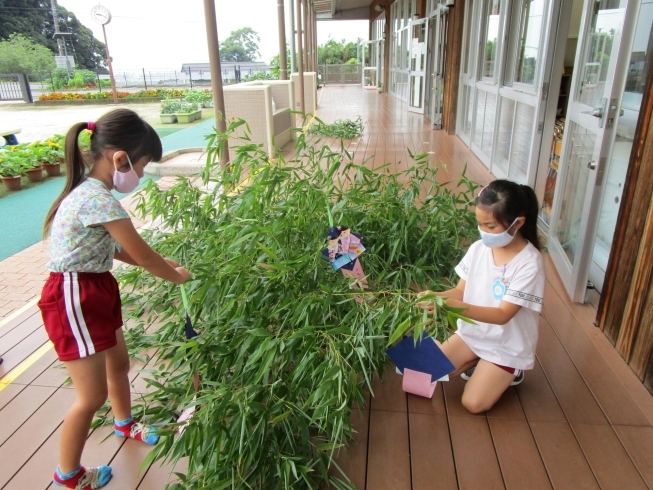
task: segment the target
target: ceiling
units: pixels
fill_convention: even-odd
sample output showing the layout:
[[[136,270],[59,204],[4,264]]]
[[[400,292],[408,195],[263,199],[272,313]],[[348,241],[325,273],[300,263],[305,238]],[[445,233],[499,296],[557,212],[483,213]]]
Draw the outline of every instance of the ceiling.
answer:
[[[314,0],[314,4],[318,21],[331,20],[367,20],[370,16],[370,6],[374,0]]]

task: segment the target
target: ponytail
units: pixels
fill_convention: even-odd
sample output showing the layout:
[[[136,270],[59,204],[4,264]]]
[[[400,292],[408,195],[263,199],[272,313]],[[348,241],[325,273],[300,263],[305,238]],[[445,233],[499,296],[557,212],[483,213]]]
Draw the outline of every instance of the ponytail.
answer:
[[[537,218],[539,210],[539,204],[535,193],[533,189],[526,185],[520,185],[519,190],[520,200],[522,204],[523,215],[525,216],[525,221],[523,225],[520,229],[521,235],[529,241],[533,246],[539,250],[541,250],[541,245],[539,239],[537,227]]]
[[[157,162],[162,159],[162,147],[160,139],[155,130],[134,111],[124,108],[120,108],[105,114],[94,123],[78,123],[71,127],[66,136],[65,143],[66,182],[63,192],[56,200],[48,213],[45,221],[43,233],[45,239],[49,232],[55,215],[61,203],[84,179],[87,169],[91,166],[91,162],[98,161],[108,149],[124,150],[134,163],[145,157]],[[89,160],[85,159],[79,145],[79,137],[83,130],[91,130]]]
[[[66,183],[63,190],[50,209],[46,217],[43,232],[44,239],[47,238],[54,217],[62,201],[81,183],[83,179],[89,164],[83,157],[79,144],[79,136],[83,130],[88,129],[89,123],[77,123],[69,129],[65,139],[65,146]]]
[[[491,208],[495,219],[507,229],[515,219],[522,216],[526,219],[520,230],[521,235],[540,251],[541,249],[537,228],[537,218],[539,210],[539,204],[535,193],[532,188],[526,185],[521,185],[511,181],[502,179],[493,181],[480,192],[475,201],[475,205]]]

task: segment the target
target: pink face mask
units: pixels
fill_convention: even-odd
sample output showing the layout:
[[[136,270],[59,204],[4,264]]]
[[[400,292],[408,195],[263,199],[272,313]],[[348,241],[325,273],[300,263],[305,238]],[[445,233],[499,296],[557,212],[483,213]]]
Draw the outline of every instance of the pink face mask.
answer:
[[[119,172],[114,158],[114,165],[115,171],[113,177],[113,181],[114,189],[121,193],[129,193],[135,190],[139,183],[140,179],[134,169],[131,161],[128,155],[126,156],[131,169],[127,172]]]

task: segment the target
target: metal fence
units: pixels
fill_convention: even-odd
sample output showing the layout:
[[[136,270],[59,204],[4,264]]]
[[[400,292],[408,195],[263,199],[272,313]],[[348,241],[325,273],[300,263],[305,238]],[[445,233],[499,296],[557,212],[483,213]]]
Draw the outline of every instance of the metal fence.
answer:
[[[360,84],[362,80],[362,64],[338,64],[336,65],[319,65],[319,74],[321,78],[321,82],[325,84]]]
[[[0,74],[0,100],[10,101],[21,100],[27,102],[32,102],[32,96],[27,78],[24,74]]]

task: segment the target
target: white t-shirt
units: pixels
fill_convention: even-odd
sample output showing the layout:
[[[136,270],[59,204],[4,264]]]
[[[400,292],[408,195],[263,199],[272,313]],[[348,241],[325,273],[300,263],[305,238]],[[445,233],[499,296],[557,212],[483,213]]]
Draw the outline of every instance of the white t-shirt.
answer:
[[[503,300],[523,307],[505,326],[478,322],[474,326],[459,319],[457,333],[479,358],[497,364],[518,369],[532,369],[534,365],[535,351],[538,338],[539,314],[541,312],[545,282],[544,263],[540,252],[530,243],[506,265],[495,265],[492,249],[485,247],[480,239],[472,245],[463,259],[456,267],[456,272],[466,283],[462,302],[474,305],[488,307],[499,307]]]

